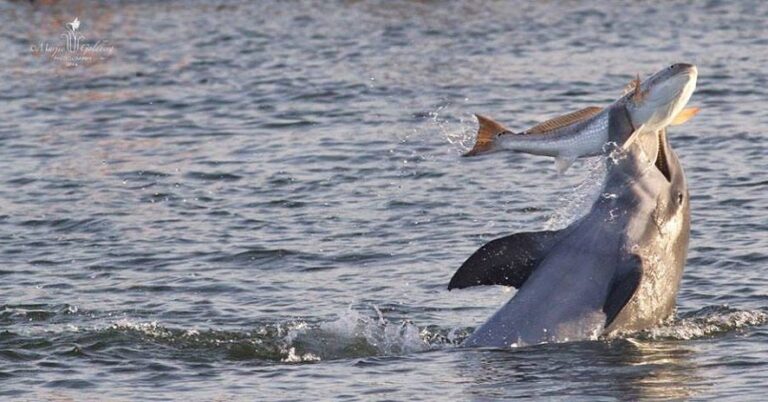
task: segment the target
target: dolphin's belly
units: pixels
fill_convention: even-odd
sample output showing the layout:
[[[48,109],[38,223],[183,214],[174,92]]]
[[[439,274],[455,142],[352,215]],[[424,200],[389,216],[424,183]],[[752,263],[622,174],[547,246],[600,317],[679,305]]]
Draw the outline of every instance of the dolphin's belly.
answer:
[[[514,297],[509,301],[465,341],[466,346],[487,346],[502,347],[595,338],[604,330],[606,316],[601,310],[610,288],[617,256],[621,248],[620,236],[606,234],[618,229],[619,222],[606,222],[601,218],[582,222],[583,231],[577,230],[559,243],[540,264]]]
[[[630,252],[637,254],[642,262],[642,276],[640,284],[630,300],[605,330],[605,335],[612,336],[622,333],[636,332],[657,326],[672,316],[675,312],[676,300],[687,255],[690,227],[690,217],[686,212],[658,226],[653,224],[647,226],[647,230],[641,238],[626,245]],[[684,207],[688,211],[688,204]]]

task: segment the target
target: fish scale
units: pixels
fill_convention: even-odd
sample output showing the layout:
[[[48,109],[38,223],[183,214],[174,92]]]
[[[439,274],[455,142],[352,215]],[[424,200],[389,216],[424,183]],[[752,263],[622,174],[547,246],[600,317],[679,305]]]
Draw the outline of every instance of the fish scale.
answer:
[[[558,171],[563,173],[577,157],[603,155],[605,146],[609,141],[626,148],[633,139],[633,132],[656,132],[669,126],[683,123],[697,114],[698,108],[684,109],[696,85],[697,69],[694,65],[678,63],[661,70],[641,83],[637,78],[632,90],[605,108],[589,107],[548,120],[520,133],[515,133],[489,118],[478,115],[479,127],[476,144],[465,156],[472,156],[503,149],[545,156],[555,157]]]
[[[608,141],[609,110],[607,109],[574,127],[570,126],[557,129],[541,134],[502,135],[500,139],[500,145],[504,148],[538,155],[551,156],[555,157],[568,155],[579,156],[586,156],[595,155],[602,151],[602,145]],[[578,136],[572,135],[573,130],[578,130]]]

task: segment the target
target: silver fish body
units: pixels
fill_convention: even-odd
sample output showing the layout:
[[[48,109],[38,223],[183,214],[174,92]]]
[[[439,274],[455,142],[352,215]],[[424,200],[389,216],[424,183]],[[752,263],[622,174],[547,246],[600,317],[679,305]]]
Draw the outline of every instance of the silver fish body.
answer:
[[[507,133],[499,137],[498,144],[501,148],[538,155],[557,157],[593,156],[601,153],[603,145],[609,141],[608,132],[610,109],[609,108],[584,121],[554,130],[545,134],[528,134],[524,132],[519,134]]]
[[[480,126],[476,146],[465,156],[469,156],[503,150],[508,150],[546,156],[555,157],[558,171],[563,172],[578,157],[603,154],[606,150],[606,144],[613,142],[618,146],[627,147],[632,132],[656,132],[669,126],[682,111],[689,100],[696,86],[697,70],[694,65],[679,63],[668,67],[656,73],[641,83],[637,79],[634,89],[604,108],[587,108],[581,111],[556,118],[520,133],[514,133],[493,120],[478,115]],[[625,128],[620,132],[612,131],[612,126]]]

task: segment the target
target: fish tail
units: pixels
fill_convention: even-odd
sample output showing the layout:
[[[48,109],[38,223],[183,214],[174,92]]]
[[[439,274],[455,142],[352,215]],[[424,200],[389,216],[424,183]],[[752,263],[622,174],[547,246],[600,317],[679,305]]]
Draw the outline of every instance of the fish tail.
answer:
[[[462,156],[472,156],[493,151],[496,147],[495,141],[499,134],[510,132],[509,130],[499,123],[492,119],[475,113],[479,126],[476,141],[472,149]]]

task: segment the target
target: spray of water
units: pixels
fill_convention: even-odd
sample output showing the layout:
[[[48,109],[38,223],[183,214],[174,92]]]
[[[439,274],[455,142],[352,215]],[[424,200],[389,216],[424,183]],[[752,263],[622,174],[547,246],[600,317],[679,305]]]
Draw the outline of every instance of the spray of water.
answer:
[[[598,196],[602,196],[611,197],[611,194],[600,194],[598,190],[602,187],[605,174],[605,157],[595,157],[588,159],[586,164],[588,172],[586,176],[579,184],[559,198],[555,204],[558,205],[546,223],[545,228],[549,230],[559,229],[566,226],[575,220],[589,212],[590,206],[594,203]]]

